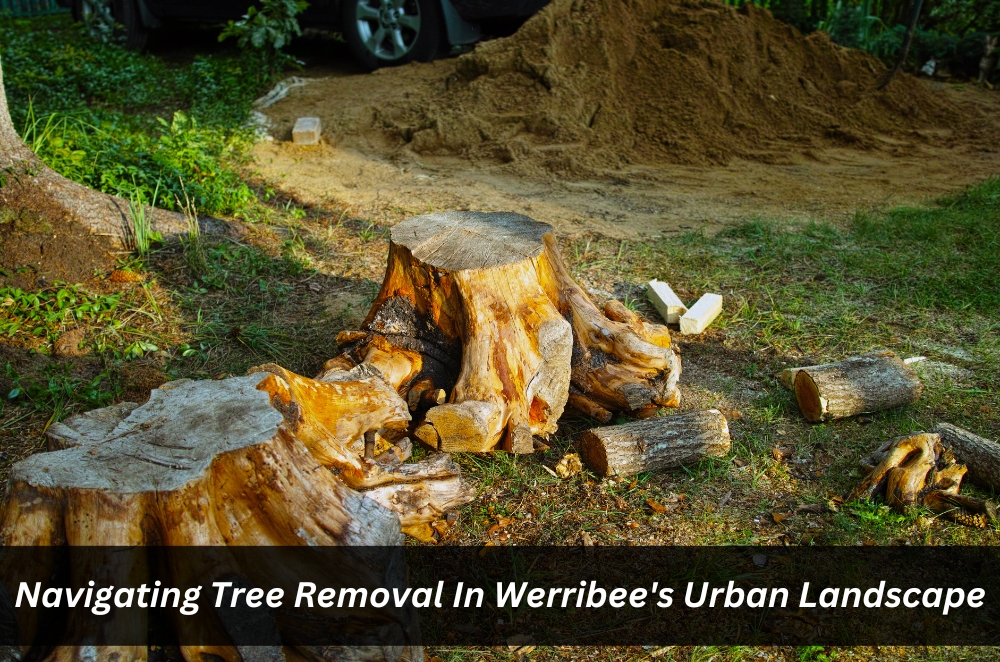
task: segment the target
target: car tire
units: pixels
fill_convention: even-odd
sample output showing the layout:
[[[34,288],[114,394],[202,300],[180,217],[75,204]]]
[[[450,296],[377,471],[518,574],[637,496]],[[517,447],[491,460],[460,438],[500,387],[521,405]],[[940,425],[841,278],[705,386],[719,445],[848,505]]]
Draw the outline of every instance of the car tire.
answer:
[[[439,0],[342,0],[342,32],[352,54],[356,61],[369,71],[385,66],[392,66],[414,61],[428,62],[436,58],[442,49],[445,31]]]
[[[142,21],[138,4],[136,0],[114,0],[113,11],[116,21],[122,25],[125,29],[123,46],[128,50],[137,51],[143,51],[148,41],[149,33]]]

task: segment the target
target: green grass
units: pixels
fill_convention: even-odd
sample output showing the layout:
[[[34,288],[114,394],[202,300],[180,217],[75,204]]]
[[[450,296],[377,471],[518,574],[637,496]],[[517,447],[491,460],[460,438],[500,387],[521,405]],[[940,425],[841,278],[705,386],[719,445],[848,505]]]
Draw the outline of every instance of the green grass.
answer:
[[[169,64],[156,56],[133,53],[113,44],[104,44],[91,38],[65,14],[31,19],[0,18],[0,55],[12,120],[26,142],[46,163],[65,176],[96,189],[133,199],[138,196],[157,206],[175,210],[187,194],[203,214],[239,215],[257,200],[239,174],[253,136],[245,124],[253,102],[274,75],[258,56],[234,51],[216,55],[198,55],[186,64]]]

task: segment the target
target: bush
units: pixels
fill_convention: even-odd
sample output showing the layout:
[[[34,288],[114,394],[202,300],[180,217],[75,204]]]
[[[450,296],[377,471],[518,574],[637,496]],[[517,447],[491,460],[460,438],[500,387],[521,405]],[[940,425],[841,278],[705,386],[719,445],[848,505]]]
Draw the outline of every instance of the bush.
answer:
[[[289,43],[293,37],[302,35],[296,16],[308,7],[308,3],[300,0],[260,0],[260,9],[251,4],[244,16],[238,21],[229,21],[219,37],[220,42],[231,37],[236,38],[239,46],[245,50],[252,49],[262,54],[273,68],[293,60],[281,50]]]

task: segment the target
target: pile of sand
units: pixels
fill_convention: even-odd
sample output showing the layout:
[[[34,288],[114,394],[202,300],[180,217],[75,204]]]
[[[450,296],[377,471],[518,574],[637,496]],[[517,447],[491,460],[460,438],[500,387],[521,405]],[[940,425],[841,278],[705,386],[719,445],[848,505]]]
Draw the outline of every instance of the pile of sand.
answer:
[[[417,154],[453,155],[515,163],[523,167],[570,173],[647,163],[722,164],[735,157],[775,163],[786,161],[790,144],[808,156],[810,148],[841,144],[863,149],[879,144],[879,136],[913,135],[914,130],[950,125],[957,112],[944,98],[910,75],[900,75],[883,91],[876,90],[886,67],[865,53],[836,46],[822,32],[806,36],[748,3],[740,10],[708,0],[555,0],[511,37],[487,42],[457,60],[442,93],[420,94],[375,105],[376,128]]]

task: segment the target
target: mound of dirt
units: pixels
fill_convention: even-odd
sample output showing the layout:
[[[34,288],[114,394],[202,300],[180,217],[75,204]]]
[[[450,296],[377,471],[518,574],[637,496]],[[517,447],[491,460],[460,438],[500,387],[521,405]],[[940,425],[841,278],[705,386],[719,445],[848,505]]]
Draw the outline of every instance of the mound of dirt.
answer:
[[[836,46],[823,32],[806,36],[749,3],[739,10],[710,0],[555,0],[511,37],[483,43],[457,60],[443,92],[429,87],[406,98],[387,99],[374,107],[374,129],[396,135],[397,144],[420,154],[457,155],[475,159],[492,159],[564,173],[594,171],[631,163],[725,164],[734,157],[767,162],[785,162],[790,143],[808,155],[809,148],[844,144],[861,149],[876,146],[885,136],[916,135],[916,130],[954,126],[960,113],[941,95],[910,75],[899,75],[884,91],[875,89],[887,70],[881,62],[863,52]],[[384,74],[405,79],[405,71]]]

